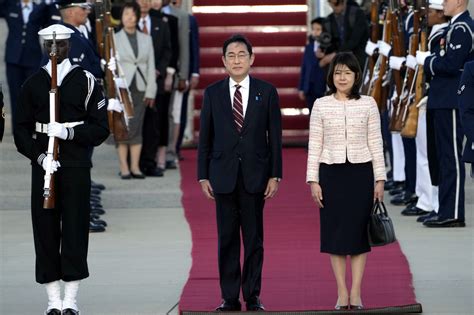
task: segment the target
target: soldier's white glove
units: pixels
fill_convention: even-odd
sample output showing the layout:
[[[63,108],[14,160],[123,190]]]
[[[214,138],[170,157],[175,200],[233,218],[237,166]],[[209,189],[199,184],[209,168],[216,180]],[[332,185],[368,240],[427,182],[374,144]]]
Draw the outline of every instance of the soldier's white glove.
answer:
[[[114,78],[114,82],[115,82],[117,88],[127,89],[127,85],[125,79],[119,77],[115,77],[117,78]]]
[[[56,172],[60,165],[59,161],[53,160],[52,159],[52,158],[45,157],[42,161],[41,165],[45,171],[47,171],[48,163],[50,160],[51,162],[51,171],[52,173]]]
[[[66,127],[64,125],[57,122],[53,122],[48,124],[48,136],[52,136],[65,140],[68,138],[68,131]]]
[[[416,108],[420,108],[428,106],[427,105],[428,96],[424,96],[419,102],[416,106],[418,107]]]
[[[389,57],[390,52],[392,48],[391,45],[381,40],[379,40],[377,44],[378,46],[379,52],[386,57]]]
[[[113,57],[112,56],[109,60],[108,64],[107,62],[107,67],[110,71],[114,73],[117,69],[116,59]]]
[[[400,70],[404,63],[406,59],[407,58],[403,57],[391,56],[389,59],[389,65],[391,69]]]
[[[114,98],[110,98],[109,100],[108,98],[108,103],[107,110],[110,111],[115,111],[119,113],[123,111],[123,109],[120,103],[120,101]]]
[[[431,54],[429,51],[424,52],[422,51],[417,51],[416,54],[416,60],[418,64],[423,66],[427,57]]]
[[[365,47],[365,51],[368,56],[372,56],[374,53],[377,48],[378,50],[378,46],[377,43],[373,43],[372,41],[368,40]]]
[[[417,61],[415,56],[411,55],[407,55],[406,61],[406,65],[409,69],[410,68],[414,70],[415,69],[417,65]]]

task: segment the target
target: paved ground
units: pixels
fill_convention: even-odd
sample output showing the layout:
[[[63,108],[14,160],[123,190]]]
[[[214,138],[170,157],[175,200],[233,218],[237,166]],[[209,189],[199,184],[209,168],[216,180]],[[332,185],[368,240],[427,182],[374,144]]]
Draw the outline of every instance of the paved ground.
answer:
[[[93,177],[107,186],[107,190],[103,193],[103,203],[107,210],[105,218],[110,226],[106,233],[91,235],[89,260],[92,277],[83,282],[79,295],[82,314],[90,315],[147,314],[176,314],[173,308],[177,302],[191,263],[190,253],[191,247],[189,228],[184,218],[180,201],[179,176],[178,171],[169,171],[164,178],[127,181],[118,180],[116,156],[113,147],[104,145],[95,150]],[[414,286],[418,301],[422,303],[426,314],[474,314],[474,308],[474,184],[469,178],[466,183],[466,219],[469,226],[463,229],[448,229],[444,230],[423,228],[411,218],[401,217],[399,207],[388,208],[395,222],[397,235],[410,264],[414,279]],[[15,151],[9,125],[4,141],[0,146],[0,314],[29,315],[42,313],[46,296],[43,288],[34,282],[34,254],[29,209],[30,169],[27,161]],[[0,42],[4,42],[6,27],[0,20]],[[0,62],[0,82],[5,82],[4,65]]]

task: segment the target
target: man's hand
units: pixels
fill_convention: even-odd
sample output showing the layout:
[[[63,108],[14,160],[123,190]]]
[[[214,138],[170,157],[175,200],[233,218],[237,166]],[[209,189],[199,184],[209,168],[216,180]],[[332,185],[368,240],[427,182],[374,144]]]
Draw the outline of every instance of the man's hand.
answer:
[[[404,64],[406,59],[405,57],[390,56],[389,59],[389,64],[390,68],[396,70],[400,70]]]
[[[386,57],[389,57],[390,52],[392,48],[391,45],[383,41],[384,40],[380,40],[377,42],[378,48],[380,53]]]
[[[305,91],[299,91],[298,94],[298,96],[301,101],[305,101],[306,99],[304,92]]]
[[[316,57],[319,59],[321,59],[325,57],[325,53],[320,49],[318,48],[315,53]]]
[[[209,199],[214,200],[214,195],[212,187],[209,181],[210,180],[204,180],[200,182],[201,188],[205,196]]]
[[[384,195],[384,181],[382,180],[378,180],[380,181],[377,181],[375,186],[374,189],[374,201],[377,200],[378,200],[381,202],[383,201]]]
[[[192,76],[190,82],[190,89],[193,90],[197,88],[199,83],[199,76]]]
[[[275,178],[270,178],[268,181],[266,189],[264,193],[264,199],[269,199],[275,196],[276,193],[278,189],[279,183]]]
[[[63,124],[57,122],[53,122],[48,124],[48,135],[49,137],[53,136],[59,138],[63,140],[66,140],[68,137],[68,132],[66,128]]]
[[[322,202],[323,198],[321,186],[320,187],[319,183],[313,182],[310,183],[312,197],[313,199],[320,208],[322,208],[324,207]]]
[[[144,102],[147,107],[154,108],[155,104],[155,99],[147,98],[146,99],[145,97]]]
[[[164,83],[164,90],[167,92],[171,92],[172,90],[173,78],[173,74],[167,73]]]
[[[185,91],[187,87],[186,80],[182,79],[181,78],[178,82],[178,91],[183,92]]]

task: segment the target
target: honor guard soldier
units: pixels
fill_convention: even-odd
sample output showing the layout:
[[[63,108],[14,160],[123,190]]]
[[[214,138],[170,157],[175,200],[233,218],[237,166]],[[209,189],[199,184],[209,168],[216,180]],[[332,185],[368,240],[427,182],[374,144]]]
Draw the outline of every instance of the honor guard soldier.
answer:
[[[39,32],[45,41],[45,48],[47,52],[57,51],[57,72],[52,60],[29,78],[22,87],[14,135],[15,143],[19,152],[31,160],[32,174],[31,208],[36,258],[36,282],[45,285],[49,300],[46,314],[79,314],[75,298],[79,287],[79,281],[89,276],[87,261],[90,206],[89,201],[91,188],[90,169],[92,165],[89,155],[89,147],[101,144],[109,134],[105,102],[103,95],[93,75],[79,66],[73,65],[68,58],[70,44],[69,39],[73,31],[64,25],[55,24]],[[43,202],[46,175],[54,173],[55,205],[50,209],[45,209]],[[59,150],[57,160],[53,160],[50,154],[49,143],[51,137],[57,138]],[[49,96],[56,90],[59,95],[57,103],[59,114],[49,108],[55,97]],[[60,279],[65,282],[64,299],[61,300]],[[57,89],[55,89],[54,80],[51,75],[57,73]],[[56,117],[52,121],[50,114]]]
[[[0,0],[0,17],[5,18],[9,30],[5,48],[5,52],[6,72],[11,103],[11,109],[12,121],[14,121],[16,112],[17,102],[21,86],[26,79],[39,69],[41,63],[42,53],[41,46],[39,41],[38,32],[43,27],[47,26],[48,22],[47,8],[46,4],[40,1],[24,0]]]
[[[71,46],[69,54],[69,58],[73,64],[79,65],[94,75],[98,79],[103,77],[103,73],[100,62],[100,57],[91,41],[80,31],[80,26],[87,24],[90,5],[86,0],[59,0],[55,2],[58,7],[65,26],[73,30],[69,41]]]
[[[463,161],[467,163],[471,163],[471,177],[474,177],[474,168],[473,170],[474,162],[474,60],[465,64],[464,70],[461,79],[460,86],[458,92],[458,101],[461,120],[463,131],[467,138],[463,154]]]
[[[464,187],[465,175],[465,167],[461,161],[463,138],[463,133],[461,125],[457,101],[457,93],[461,76],[465,63],[474,59],[473,44],[473,22],[467,9],[468,0],[445,0],[443,4],[444,15],[451,17],[448,27],[444,31],[438,48],[430,52],[417,51],[416,57],[418,64],[423,65],[425,72],[432,77],[430,84],[430,94],[428,101],[427,108],[431,111],[435,127],[435,142],[439,166],[439,208],[438,215],[424,221],[423,224],[428,227],[465,227],[464,209],[465,205]]]

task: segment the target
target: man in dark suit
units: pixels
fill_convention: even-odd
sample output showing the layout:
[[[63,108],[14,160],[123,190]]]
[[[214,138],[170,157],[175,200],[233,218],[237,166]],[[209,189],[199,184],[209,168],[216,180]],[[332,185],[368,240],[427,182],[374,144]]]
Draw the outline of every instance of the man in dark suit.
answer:
[[[154,15],[150,15],[151,4],[150,0],[139,0],[136,2],[140,5],[141,11],[141,18],[139,22],[139,26],[142,31],[152,37],[155,59],[156,80],[158,88],[156,99],[156,108],[151,108],[147,107],[145,114],[143,129],[143,144],[140,159],[140,167],[146,176],[152,176],[159,177],[163,176],[163,169],[157,167],[156,156],[159,146],[168,141],[168,133],[161,132],[160,127],[168,117],[169,92],[165,92],[165,79],[167,75],[167,69],[170,65],[172,56],[171,37],[168,19]]]
[[[261,287],[261,276],[263,261],[263,209],[265,201],[276,194],[282,174],[281,129],[281,116],[277,91],[271,84],[248,76],[250,68],[254,61],[251,44],[243,35],[235,35],[224,42],[222,60],[230,77],[213,84],[206,88],[201,112],[198,157],[198,178],[205,195],[216,202],[218,237],[218,259],[221,291],[223,302],[216,311],[241,311],[239,296],[241,285],[247,310],[265,310],[259,299]],[[240,230],[242,230],[244,249],[244,261],[242,273],[240,267]]]
[[[42,56],[42,51],[37,32],[48,24],[47,5],[43,2],[24,0],[20,1],[16,0],[0,0],[0,18],[5,18],[9,31],[5,46],[6,74],[9,88],[11,104],[11,114],[12,122],[15,120],[17,103],[21,86],[27,78],[39,69]]]
[[[361,67],[363,68],[366,56],[365,51],[365,46],[369,36],[369,32],[368,23],[365,14],[355,2],[351,0],[327,0],[333,11],[327,18],[327,27],[332,37],[333,41],[337,47],[337,51],[352,51],[357,58]]]

